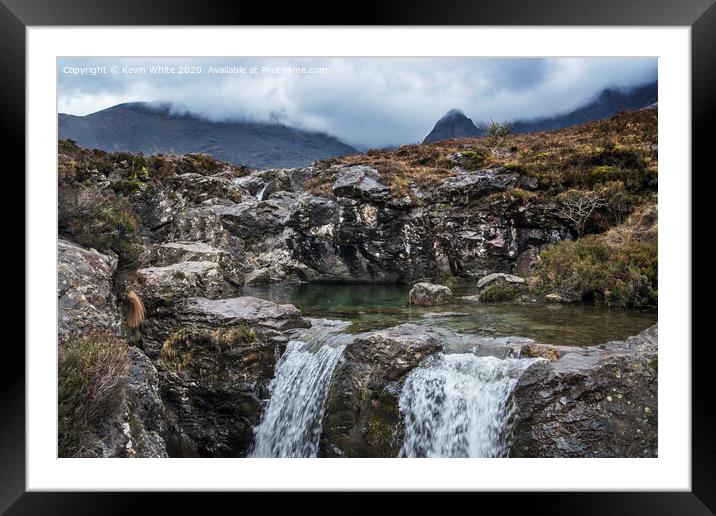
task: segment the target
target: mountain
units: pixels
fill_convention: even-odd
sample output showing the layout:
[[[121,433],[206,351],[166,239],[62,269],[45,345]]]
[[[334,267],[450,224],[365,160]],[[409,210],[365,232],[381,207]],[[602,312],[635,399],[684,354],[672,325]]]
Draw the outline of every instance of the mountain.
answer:
[[[169,106],[137,102],[120,104],[85,116],[59,114],[59,139],[74,139],[81,147],[115,151],[142,152],[146,154],[204,152],[219,160],[254,168],[293,167],[307,166],[316,160],[358,153],[356,149],[327,134],[302,130],[275,123],[267,123],[243,121],[231,122],[214,122],[199,118],[193,115],[172,113]]]
[[[644,86],[626,90],[611,88],[605,89],[593,100],[584,106],[562,115],[513,122],[513,133],[519,133],[560,129],[595,120],[604,119],[622,111],[628,111],[642,108],[652,105],[658,101],[658,87],[656,82]]]
[[[450,139],[464,137],[474,137],[481,136],[484,132],[477,128],[471,119],[458,109],[451,109],[437,122],[431,132],[425,138],[423,143],[430,143]]]
[[[593,100],[581,107],[567,113],[554,116],[527,120],[518,120],[513,122],[512,132],[516,134],[537,131],[555,130],[573,126],[589,121],[607,118],[619,112],[638,109],[654,105],[658,98],[658,86],[655,82],[647,85],[627,90],[608,88],[600,92]],[[422,143],[426,143],[455,138],[480,136],[483,132],[468,118],[460,110],[452,109],[441,118]]]

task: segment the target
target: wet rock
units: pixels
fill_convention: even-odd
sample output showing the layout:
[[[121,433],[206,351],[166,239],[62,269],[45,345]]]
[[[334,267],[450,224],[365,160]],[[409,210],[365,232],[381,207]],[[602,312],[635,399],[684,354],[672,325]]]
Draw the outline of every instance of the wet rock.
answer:
[[[347,346],[342,361],[334,371],[326,404],[320,454],[324,456],[369,457],[396,457],[400,447],[400,421],[398,401],[404,376],[425,358],[441,349],[437,334],[423,326],[405,324],[392,328],[360,336]]]
[[[423,306],[427,306],[449,304],[454,301],[451,289],[446,286],[422,282],[415,284],[409,293],[409,303],[414,305]]]
[[[559,294],[555,293],[553,293],[545,295],[544,300],[548,303],[563,303],[567,301]]]
[[[225,297],[235,295],[238,291],[236,285],[226,281],[217,263],[206,261],[186,261],[162,267],[148,267],[137,270],[137,292],[143,300],[148,310],[173,306],[187,298],[196,296],[212,298]]]
[[[520,349],[520,355],[529,358],[543,358],[552,361],[556,360],[560,358],[560,352],[552,346],[547,346],[536,343],[530,343],[523,345]]]
[[[538,361],[524,372],[514,391],[517,413],[512,454],[521,457],[654,457],[658,456],[657,411],[658,345],[657,325],[623,341],[614,341],[597,347],[577,348],[570,353],[562,348],[562,357],[555,361]]]
[[[483,277],[477,283],[477,288],[479,292],[479,298],[481,302],[514,300],[526,292],[527,286],[524,279],[515,275],[503,273],[494,273]]]
[[[160,391],[172,430],[171,455],[178,456],[221,457],[243,457],[247,455],[253,439],[253,428],[261,421],[262,401],[268,397],[268,385],[273,376],[276,359],[283,350],[283,346],[273,340],[259,329],[247,324],[229,324],[221,326],[201,323],[184,324],[168,337],[156,362],[158,366]]]
[[[58,253],[58,336],[60,344],[74,338],[97,332],[117,336],[122,336],[122,318],[112,287],[112,278],[117,266],[117,257],[113,255],[103,254],[93,249],[87,249],[63,239],[59,239],[57,247]]]

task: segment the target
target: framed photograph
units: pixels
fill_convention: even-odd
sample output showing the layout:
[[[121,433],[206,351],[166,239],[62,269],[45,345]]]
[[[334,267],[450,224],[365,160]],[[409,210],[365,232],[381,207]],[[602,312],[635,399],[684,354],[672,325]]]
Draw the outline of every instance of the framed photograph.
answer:
[[[712,1],[603,3],[550,1],[531,7],[503,2],[456,2],[442,8],[421,3],[366,6],[349,27],[288,10],[277,14],[253,5],[226,11],[203,3],[104,4],[2,1],[5,152],[18,183],[7,191],[25,190],[25,235],[18,223],[7,224],[25,243],[25,349],[10,349],[4,385],[0,508],[10,514],[125,513],[142,491],[520,491],[529,507],[545,513],[712,514],[716,505],[707,351],[692,345],[692,169],[706,156],[713,109],[716,10]]]

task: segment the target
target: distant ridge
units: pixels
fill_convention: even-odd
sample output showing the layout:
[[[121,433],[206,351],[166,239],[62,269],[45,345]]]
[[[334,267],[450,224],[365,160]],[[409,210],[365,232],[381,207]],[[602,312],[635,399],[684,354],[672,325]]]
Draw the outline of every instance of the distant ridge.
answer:
[[[603,89],[596,98],[583,106],[565,114],[528,120],[518,120],[513,123],[513,133],[520,133],[560,129],[589,121],[607,118],[621,111],[640,109],[657,104],[658,96],[658,86],[656,82],[627,90],[612,88]],[[451,109],[437,122],[431,132],[424,138],[423,143],[429,143],[449,139],[481,136],[484,132],[469,118],[461,111],[457,109]]]
[[[202,119],[193,115],[172,113],[171,105],[136,102],[120,104],[85,116],[77,116],[60,113],[58,119],[60,139],[72,138],[82,147],[113,151],[142,152],[146,154],[204,152],[220,160],[259,169],[277,167],[297,167],[309,165],[316,160],[359,153],[356,149],[325,133],[306,131],[279,124],[244,121],[230,122],[214,122]]]

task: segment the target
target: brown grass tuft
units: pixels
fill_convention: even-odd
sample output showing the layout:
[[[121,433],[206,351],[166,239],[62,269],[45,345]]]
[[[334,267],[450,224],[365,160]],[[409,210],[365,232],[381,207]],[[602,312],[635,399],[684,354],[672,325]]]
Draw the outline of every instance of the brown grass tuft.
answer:
[[[145,318],[146,312],[144,305],[140,297],[132,290],[127,290],[123,304],[124,311],[127,324],[132,329],[136,329],[141,325]]]

